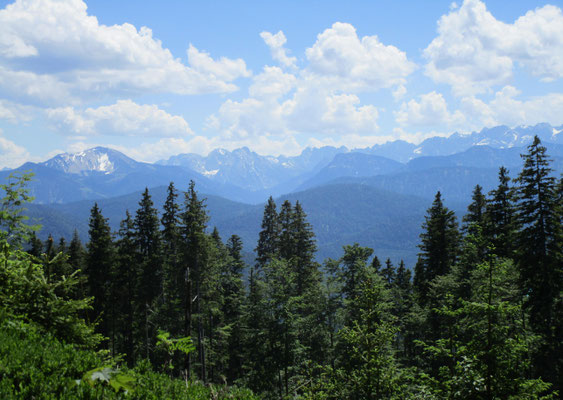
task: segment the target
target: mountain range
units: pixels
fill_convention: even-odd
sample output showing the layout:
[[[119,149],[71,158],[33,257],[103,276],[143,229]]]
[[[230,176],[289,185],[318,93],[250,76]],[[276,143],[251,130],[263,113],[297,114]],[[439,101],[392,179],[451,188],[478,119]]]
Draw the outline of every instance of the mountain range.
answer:
[[[86,240],[89,209],[96,200],[115,230],[126,209],[134,212],[142,189],[149,187],[157,205],[162,204],[166,185],[172,180],[180,190],[187,188],[189,180],[194,180],[198,191],[207,197],[211,221],[225,238],[235,232],[244,239],[247,251],[251,252],[256,242],[264,201],[272,195],[280,202],[286,199],[301,202],[309,215],[317,237],[320,256],[337,257],[342,245],[357,241],[376,249],[377,255],[403,258],[412,262],[416,256],[416,245],[425,210],[429,207],[436,191],[441,190],[448,206],[461,215],[469,201],[474,186],[479,183],[486,192],[497,186],[497,173],[500,166],[508,167],[512,177],[516,176],[522,165],[521,156],[535,135],[540,137],[553,161],[552,166],[559,175],[563,170],[563,127],[552,127],[548,123],[533,126],[511,128],[500,126],[465,135],[455,133],[447,137],[432,137],[417,145],[400,140],[361,149],[338,147],[307,148],[298,156],[262,156],[245,147],[231,151],[217,149],[205,156],[194,154],[180,154],[152,164],[136,161],[115,150],[99,147],[72,154],[64,153],[42,163],[26,163],[15,170],[34,172],[35,176],[29,187],[36,200],[28,212],[35,217],[42,216],[43,236],[50,232],[57,236],[69,237],[76,228]],[[1,181],[14,170],[0,171]]]

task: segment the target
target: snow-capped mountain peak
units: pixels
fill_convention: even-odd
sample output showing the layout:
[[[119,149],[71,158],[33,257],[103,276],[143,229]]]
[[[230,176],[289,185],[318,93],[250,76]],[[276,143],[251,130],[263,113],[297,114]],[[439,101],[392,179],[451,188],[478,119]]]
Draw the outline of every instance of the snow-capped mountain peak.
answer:
[[[136,162],[115,150],[102,147],[97,147],[75,153],[66,153],[60,154],[41,164],[45,166],[59,170],[67,173],[78,174],[86,174],[95,173],[112,174],[121,166],[130,166]]]

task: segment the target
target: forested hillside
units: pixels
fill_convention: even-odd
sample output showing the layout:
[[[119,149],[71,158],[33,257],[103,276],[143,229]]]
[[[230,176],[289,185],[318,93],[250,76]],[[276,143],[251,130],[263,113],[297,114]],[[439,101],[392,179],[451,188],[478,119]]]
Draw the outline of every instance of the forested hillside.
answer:
[[[316,216],[313,230],[305,198],[269,199],[264,208],[255,247],[256,259],[250,264],[243,262],[241,235],[222,237],[220,230],[210,228],[206,203],[192,182],[185,193],[169,183],[160,214],[148,189],[141,194],[136,209],[122,215],[119,230],[113,234],[103,210],[97,203],[90,210],[87,241],[83,244],[79,236],[39,240],[33,227],[27,226],[23,210],[29,200],[26,175],[12,177],[2,188],[4,192],[0,214],[0,398],[74,398],[405,399],[557,399],[561,393],[563,370],[563,178],[552,173],[550,156],[537,137],[527,149],[520,172],[514,176],[504,167],[499,170],[495,186],[487,193],[480,185],[474,186],[472,200],[461,220],[445,204],[440,191],[425,215],[418,242],[419,253],[414,266],[375,255],[373,248],[358,245],[362,232],[361,221],[346,218],[357,232],[336,256],[318,263],[316,233],[320,238],[332,215]],[[347,216],[350,199],[374,188],[343,185],[342,201],[330,210]],[[371,238],[374,248],[393,250],[393,242],[413,240],[402,235],[400,225],[392,236]],[[374,207],[389,207],[390,201],[372,199]],[[377,222],[403,224],[412,222],[407,218]],[[395,200],[409,205],[409,196]]]

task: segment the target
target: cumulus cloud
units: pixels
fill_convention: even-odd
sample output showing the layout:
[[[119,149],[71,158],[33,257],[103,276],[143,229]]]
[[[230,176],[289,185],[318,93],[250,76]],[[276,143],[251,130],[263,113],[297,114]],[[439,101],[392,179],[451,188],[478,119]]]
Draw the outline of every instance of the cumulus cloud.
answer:
[[[349,91],[371,91],[403,84],[406,77],[412,73],[416,67],[414,63],[407,59],[406,53],[391,45],[386,45],[380,42],[377,36],[366,36],[360,39],[357,35],[355,28],[351,24],[338,22],[317,36],[317,40],[314,45],[306,50],[306,56],[309,62],[308,70],[314,77],[321,79],[339,89]]]
[[[360,92],[373,92],[386,88],[395,88],[394,96],[397,100],[406,93],[405,85],[407,76],[413,72],[417,65],[407,59],[406,53],[393,46],[382,44],[376,36],[358,37],[355,28],[349,24],[337,22],[317,36],[316,41],[305,53],[308,64],[302,69],[289,73],[278,67],[266,66],[260,74],[254,76],[247,98],[238,101],[226,100],[215,114],[207,119],[207,128],[218,131],[226,140],[247,140],[265,135],[295,137],[300,137],[302,143],[309,134],[324,135],[334,140],[336,136],[348,138],[356,143],[364,143],[353,135],[369,137],[369,142],[374,143],[373,138],[378,130],[379,109],[373,105],[363,104],[359,96]],[[261,36],[271,48],[273,57],[286,66],[294,65],[292,61],[287,61],[284,46],[286,39],[281,31],[274,35],[268,32],[262,32]]]
[[[6,96],[21,101],[54,104],[91,96],[109,94],[165,92],[181,94],[222,93],[235,91],[237,87],[231,83],[236,78],[250,75],[242,59],[232,60],[224,58],[215,61],[206,53],[199,52],[193,45],[188,50],[189,64],[185,65],[156,39],[149,28],[143,27],[139,29],[130,24],[108,26],[100,24],[95,16],[87,15],[87,5],[81,0],[56,1],[52,0],[17,0],[0,11],[0,89]]]
[[[460,124],[465,121],[465,117],[459,110],[452,113],[448,110],[448,106],[442,94],[434,91],[419,96],[420,102],[413,99],[408,102],[403,102],[400,109],[395,113],[396,121],[403,126],[407,125],[412,126],[436,126],[443,125],[452,126]]]
[[[25,106],[15,103],[0,99],[0,120],[4,120],[11,123],[26,122],[31,120],[34,113],[33,108]]]
[[[297,60],[296,57],[291,57],[287,55],[288,50],[284,46],[287,40],[283,32],[281,30],[275,34],[265,31],[259,34],[270,49],[271,54],[273,59],[279,62],[282,66],[292,68],[296,68],[296,64]]]
[[[559,93],[552,93],[540,96],[533,96],[526,99],[519,99],[521,92],[512,86],[506,86],[494,94],[494,98],[488,103],[474,97],[467,97],[462,100],[462,109],[467,116],[473,120],[476,126],[492,126],[502,124],[513,126],[525,124],[529,125],[533,125],[538,123],[547,122],[555,126],[563,124],[563,115],[560,110],[563,110],[563,94]]]
[[[288,73],[284,73],[282,69],[278,67],[265,66],[263,72],[255,77],[252,84],[249,89],[250,96],[258,98],[269,97],[278,98],[290,92],[296,85],[298,80],[297,80],[296,76]]]
[[[465,0],[461,7],[452,9],[450,13],[441,17],[438,23],[438,35],[423,52],[427,59],[426,72],[434,81],[451,85],[454,93],[460,96],[474,95],[488,91],[492,86],[505,84],[512,77],[515,64],[521,64],[541,79],[547,81],[563,77],[563,15],[560,8],[549,5],[528,12],[519,18],[511,25],[498,20],[487,10],[485,4],[479,0]]]
[[[25,148],[18,145],[3,136],[1,129],[0,132],[0,169],[7,168],[16,168],[24,163],[30,159],[30,155]]]
[[[244,60],[240,59],[233,60],[222,56],[218,61],[215,61],[208,53],[200,51],[191,44],[187,52],[188,56],[188,62],[193,69],[207,76],[212,76],[225,81],[232,81],[240,77],[247,77],[251,76],[251,72],[247,70]]]
[[[88,108],[83,111],[78,111],[71,107],[63,107],[46,110],[47,117],[59,131],[76,135],[106,135],[149,136],[154,137],[161,136],[172,137],[193,134],[187,122],[181,117],[172,115],[154,105],[140,105],[130,100],[121,100],[112,105],[95,108]]]

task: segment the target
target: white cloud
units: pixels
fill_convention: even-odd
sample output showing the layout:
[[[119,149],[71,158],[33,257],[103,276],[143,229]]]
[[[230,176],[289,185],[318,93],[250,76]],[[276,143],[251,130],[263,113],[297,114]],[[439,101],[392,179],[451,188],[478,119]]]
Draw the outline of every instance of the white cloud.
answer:
[[[215,62],[208,54],[199,52],[192,46],[188,51],[191,65],[185,65],[156,39],[149,28],[143,27],[139,29],[130,24],[108,26],[100,24],[95,16],[87,15],[87,5],[81,0],[58,1],[50,0],[17,0],[0,11],[0,89],[6,97],[33,102],[56,104],[88,96],[125,93],[167,92],[181,94],[220,93],[235,91],[237,87],[230,82],[238,77],[250,75],[243,61],[223,58]]]
[[[396,121],[403,126],[436,126],[443,125],[452,126],[462,124],[466,119],[459,110],[451,114],[448,110],[447,104],[442,94],[433,91],[419,96],[420,102],[412,99],[408,102],[403,102],[400,109],[395,113]]]
[[[269,97],[278,98],[290,92],[294,88],[297,83],[297,78],[291,74],[285,73],[278,67],[265,66],[263,72],[255,77],[252,84],[249,89],[250,96],[258,98]]]
[[[188,56],[188,62],[193,69],[200,72],[205,75],[213,76],[221,80],[228,81],[232,81],[240,77],[247,77],[251,76],[251,72],[247,70],[244,60],[240,59],[234,60],[222,57],[217,61],[213,60],[209,53],[201,52],[191,44],[187,52]]]
[[[476,126],[492,126],[502,124],[513,126],[525,124],[532,125],[543,122],[547,122],[555,126],[563,124],[563,94],[559,93],[552,93],[541,96],[533,96],[523,100],[518,98],[521,92],[511,86],[506,86],[496,93],[494,97],[488,104],[480,100],[473,97],[467,97],[462,100],[462,108],[468,117],[473,121]]]
[[[291,137],[266,134],[257,138],[253,138],[229,140],[219,136],[210,137],[202,136],[195,136],[189,139],[179,138],[163,138],[155,142],[144,142],[133,147],[128,147],[120,145],[105,145],[121,152],[138,161],[151,162],[169,158],[170,156],[185,153],[194,153],[206,155],[213,150],[219,148],[227,149],[231,151],[238,148],[245,146],[260,154],[267,155],[295,155],[301,153],[302,147]],[[91,144],[79,143],[72,146],[68,151],[80,151],[95,146]]]
[[[347,134],[347,135],[319,138],[312,137],[307,142],[307,146],[314,147],[332,146],[335,147],[345,146],[349,149],[362,148],[370,147],[376,144],[380,144],[397,139],[392,135],[376,135],[378,136],[370,135]]]
[[[335,94],[328,91],[322,91],[317,88],[305,88],[297,91],[293,98],[282,104],[289,129],[296,132],[319,133],[329,135],[339,135],[353,133],[372,133],[378,130],[377,120],[378,116],[378,109],[371,105],[361,106],[359,97],[353,94]]]
[[[393,94],[393,98],[397,101],[404,97],[407,91],[405,86],[404,85],[400,85],[396,87],[396,89],[391,93]]]
[[[24,163],[30,159],[30,156],[26,149],[22,147],[17,145],[13,142],[6,138],[2,136],[2,132],[0,129],[0,169],[5,168],[16,168]]]
[[[320,34],[312,47],[306,50],[306,54],[309,64],[308,71],[318,79],[324,80],[326,84],[331,84],[334,88],[347,91],[372,91],[397,85],[404,84],[405,78],[413,72],[416,65],[407,59],[406,53],[393,46],[381,43],[377,36],[366,36],[360,39],[357,35],[355,28],[351,24],[337,22]]]
[[[456,95],[464,96],[487,92],[492,86],[505,84],[512,76],[515,64],[519,63],[530,69],[533,74],[544,80],[551,80],[563,77],[563,15],[560,8],[548,5],[527,13],[512,24],[507,24],[496,19],[486,8],[485,4],[479,0],[465,0],[461,8],[453,8],[450,13],[441,17],[438,23],[438,35],[423,52],[428,61],[425,73],[436,82],[450,84]]]
[[[253,78],[253,82],[249,89],[249,97],[240,101],[226,100],[218,111],[207,119],[207,127],[218,132],[227,140],[255,138],[265,135],[284,135],[303,138],[311,134],[334,136],[353,135],[373,136],[378,129],[379,109],[373,105],[363,105],[358,93],[371,92],[394,87],[394,95],[397,100],[406,93],[406,77],[416,69],[415,64],[408,60],[406,54],[394,46],[383,45],[376,36],[357,37],[355,28],[349,24],[337,22],[317,36],[316,42],[305,52],[309,64],[302,69],[293,73],[285,73],[281,68],[266,66],[262,72]],[[274,49],[282,49],[286,39],[281,31],[274,35],[264,31],[261,36]]]
[[[451,131],[446,132],[433,130],[429,131],[407,131],[401,127],[397,127],[393,129],[393,134],[394,140],[403,140],[411,143],[418,144],[427,139],[433,137],[447,137],[451,135]]]
[[[113,105],[87,109],[83,111],[77,111],[71,107],[48,109],[46,113],[48,118],[56,127],[60,131],[77,135],[116,135],[139,136],[165,136],[172,137],[192,134],[190,127],[182,117],[172,115],[154,105],[139,105],[130,100],[121,100]]]
[[[304,87],[297,90],[289,99],[280,102],[275,97],[265,98],[250,97],[239,102],[228,100],[220,107],[219,111],[208,119],[208,128],[220,131],[225,138],[234,139],[258,138],[265,134],[278,135],[293,135],[313,133],[329,135],[341,135],[345,133],[372,133],[377,130],[378,109],[371,105],[361,106],[358,96],[351,94],[334,94],[327,91],[319,91],[315,88]]]
[[[34,114],[34,110],[32,107],[26,106],[0,99],[0,120],[5,120],[12,123],[26,122],[31,120]]]
[[[287,54],[287,50],[283,47],[287,40],[283,32],[281,30],[275,34],[265,31],[260,33],[261,37],[270,49],[271,54],[273,59],[279,62],[283,66],[292,68],[296,68],[296,64],[297,60],[296,57],[289,57]]]

